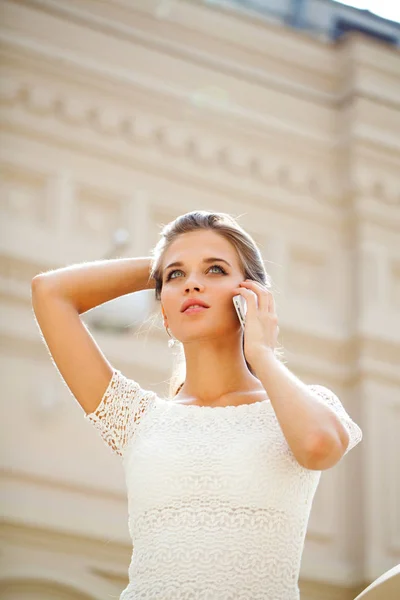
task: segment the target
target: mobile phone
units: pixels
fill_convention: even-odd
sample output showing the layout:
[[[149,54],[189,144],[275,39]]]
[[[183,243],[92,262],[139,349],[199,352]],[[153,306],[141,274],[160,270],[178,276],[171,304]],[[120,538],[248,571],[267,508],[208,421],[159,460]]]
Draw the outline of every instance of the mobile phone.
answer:
[[[242,327],[243,330],[245,326],[245,321],[247,309],[247,303],[244,297],[239,294],[234,296],[233,297],[233,303],[240,322]]]

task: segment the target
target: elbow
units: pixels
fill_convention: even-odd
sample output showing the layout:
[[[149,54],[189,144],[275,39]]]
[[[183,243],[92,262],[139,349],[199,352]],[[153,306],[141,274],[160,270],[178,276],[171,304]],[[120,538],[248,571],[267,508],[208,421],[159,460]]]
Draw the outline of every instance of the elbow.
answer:
[[[43,274],[39,274],[34,277],[31,282],[31,290],[36,292],[39,288],[42,289],[44,284],[47,283],[47,282],[44,275]]]
[[[31,292],[34,293],[36,292],[41,293],[54,290],[54,285],[53,281],[48,272],[46,272],[35,276],[31,281]]]
[[[40,276],[38,275],[34,277],[31,282],[31,290],[34,291],[37,287],[39,283],[40,279]]]
[[[345,453],[349,443],[349,436],[344,427],[340,434],[336,433],[332,435],[322,435],[318,436],[311,441],[308,446],[303,463],[304,467],[311,470],[316,470],[320,471],[328,469],[336,465],[341,459]]]

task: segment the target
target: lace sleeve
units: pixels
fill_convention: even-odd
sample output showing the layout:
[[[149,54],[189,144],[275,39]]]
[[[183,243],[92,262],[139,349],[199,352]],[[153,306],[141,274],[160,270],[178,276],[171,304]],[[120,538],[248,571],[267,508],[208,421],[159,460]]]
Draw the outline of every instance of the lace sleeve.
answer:
[[[113,374],[106,390],[96,410],[84,416],[92,423],[108,446],[118,455],[122,456],[127,444],[134,434],[142,416],[146,412],[150,399],[154,393],[142,389],[136,381],[126,378],[119,370],[114,369]]]
[[[309,385],[310,390],[316,393],[321,400],[334,410],[339,419],[346,429],[349,435],[349,443],[345,453],[346,454],[362,440],[362,430],[351,418],[348,414],[337,396],[328,388],[324,386],[314,384],[316,385]]]

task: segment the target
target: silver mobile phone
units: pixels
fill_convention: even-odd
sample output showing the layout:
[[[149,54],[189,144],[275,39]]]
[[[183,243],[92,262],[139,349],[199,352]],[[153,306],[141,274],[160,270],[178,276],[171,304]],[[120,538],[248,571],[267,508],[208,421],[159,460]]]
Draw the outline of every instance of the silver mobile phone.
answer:
[[[233,303],[240,322],[242,327],[243,330],[245,326],[245,321],[247,309],[247,303],[244,297],[239,294],[234,296],[233,297]]]

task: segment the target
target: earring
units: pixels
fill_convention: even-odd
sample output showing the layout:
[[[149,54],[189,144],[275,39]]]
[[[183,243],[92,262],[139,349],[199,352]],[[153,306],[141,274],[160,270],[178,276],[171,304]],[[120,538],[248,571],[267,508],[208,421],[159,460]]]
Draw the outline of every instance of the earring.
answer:
[[[175,346],[175,345],[179,343],[179,341],[172,337],[169,331],[168,327],[167,326],[166,330],[171,339],[169,340],[168,341],[168,347],[171,348]]]

